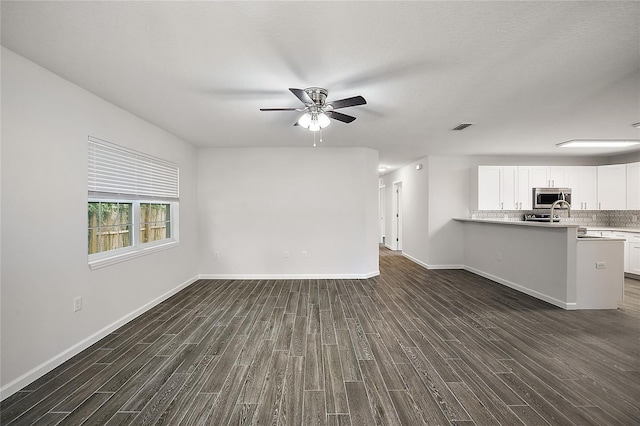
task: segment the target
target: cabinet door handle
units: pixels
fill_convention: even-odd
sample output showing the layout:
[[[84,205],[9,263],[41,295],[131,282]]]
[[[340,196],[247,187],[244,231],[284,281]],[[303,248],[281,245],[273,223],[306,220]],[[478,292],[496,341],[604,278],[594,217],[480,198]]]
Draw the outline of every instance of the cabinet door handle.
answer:
[[[522,209],[522,202],[518,203],[520,204],[520,209]]]
[[[504,203],[502,202],[499,204],[501,205],[501,209],[504,209]]]
[[[552,180],[552,187],[555,187],[555,180]]]
[[[601,202],[599,202],[598,205],[598,209],[601,210]]]

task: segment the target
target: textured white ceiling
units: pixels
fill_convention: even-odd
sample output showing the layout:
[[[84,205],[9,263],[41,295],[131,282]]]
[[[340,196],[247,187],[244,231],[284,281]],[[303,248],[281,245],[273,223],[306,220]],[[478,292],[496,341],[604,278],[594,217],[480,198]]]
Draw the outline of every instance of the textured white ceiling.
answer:
[[[340,111],[358,117],[351,125],[335,122],[323,133],[325,146],[363,146],[380,150],[380,162],[395,167],[429,154],[562,155],[554,144],[573,138],[640,138],[640,131],[630,126],[640,120],[640,2],[219,2],[1,2],[2,44],[72,82],[198,146],[312,146],[312,133],[291,125],[297,120],[296,112],[260,112],[259,107],[295,107],[301,104],[287,89],[320,86],[329,89],[329,100],[362,94],[369,104]],[[449,130],[461,122],[478,123],[459,133]],[[602,149],[569,153],[603,155]]]

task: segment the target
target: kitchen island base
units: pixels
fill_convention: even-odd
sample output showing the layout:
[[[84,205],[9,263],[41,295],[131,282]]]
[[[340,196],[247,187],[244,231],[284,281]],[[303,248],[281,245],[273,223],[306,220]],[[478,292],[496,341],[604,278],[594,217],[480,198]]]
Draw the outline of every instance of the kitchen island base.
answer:
[[[471,272],[567,310],[584,309],[615,309],[622,300],[624,283],[623,244],[622,240],[598,238],[577,238],[577,225],[557,223],[541,223],[497,221],[474,219],[455,219],[464,223],[465,268]]]

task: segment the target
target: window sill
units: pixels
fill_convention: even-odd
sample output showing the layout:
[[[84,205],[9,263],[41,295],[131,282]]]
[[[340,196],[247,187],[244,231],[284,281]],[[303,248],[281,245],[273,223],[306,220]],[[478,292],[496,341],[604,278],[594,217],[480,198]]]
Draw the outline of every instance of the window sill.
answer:
[[[88,263],[90,270],[95,270],[116,264],[140,257],[175,247],[179,245],[179,241],[174,241],[176,240],[156,245],[125,253],[90,261]]]

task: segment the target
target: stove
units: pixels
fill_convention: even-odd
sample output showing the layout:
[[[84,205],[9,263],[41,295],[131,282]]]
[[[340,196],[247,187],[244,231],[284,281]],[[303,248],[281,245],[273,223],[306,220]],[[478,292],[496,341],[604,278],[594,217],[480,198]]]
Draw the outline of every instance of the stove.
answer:
[[[553,220],[550,219],[550,214],[525,214],[524,217],[524,221],[546,222],[557,222],[561,221],[559,215],[554,215]]]

